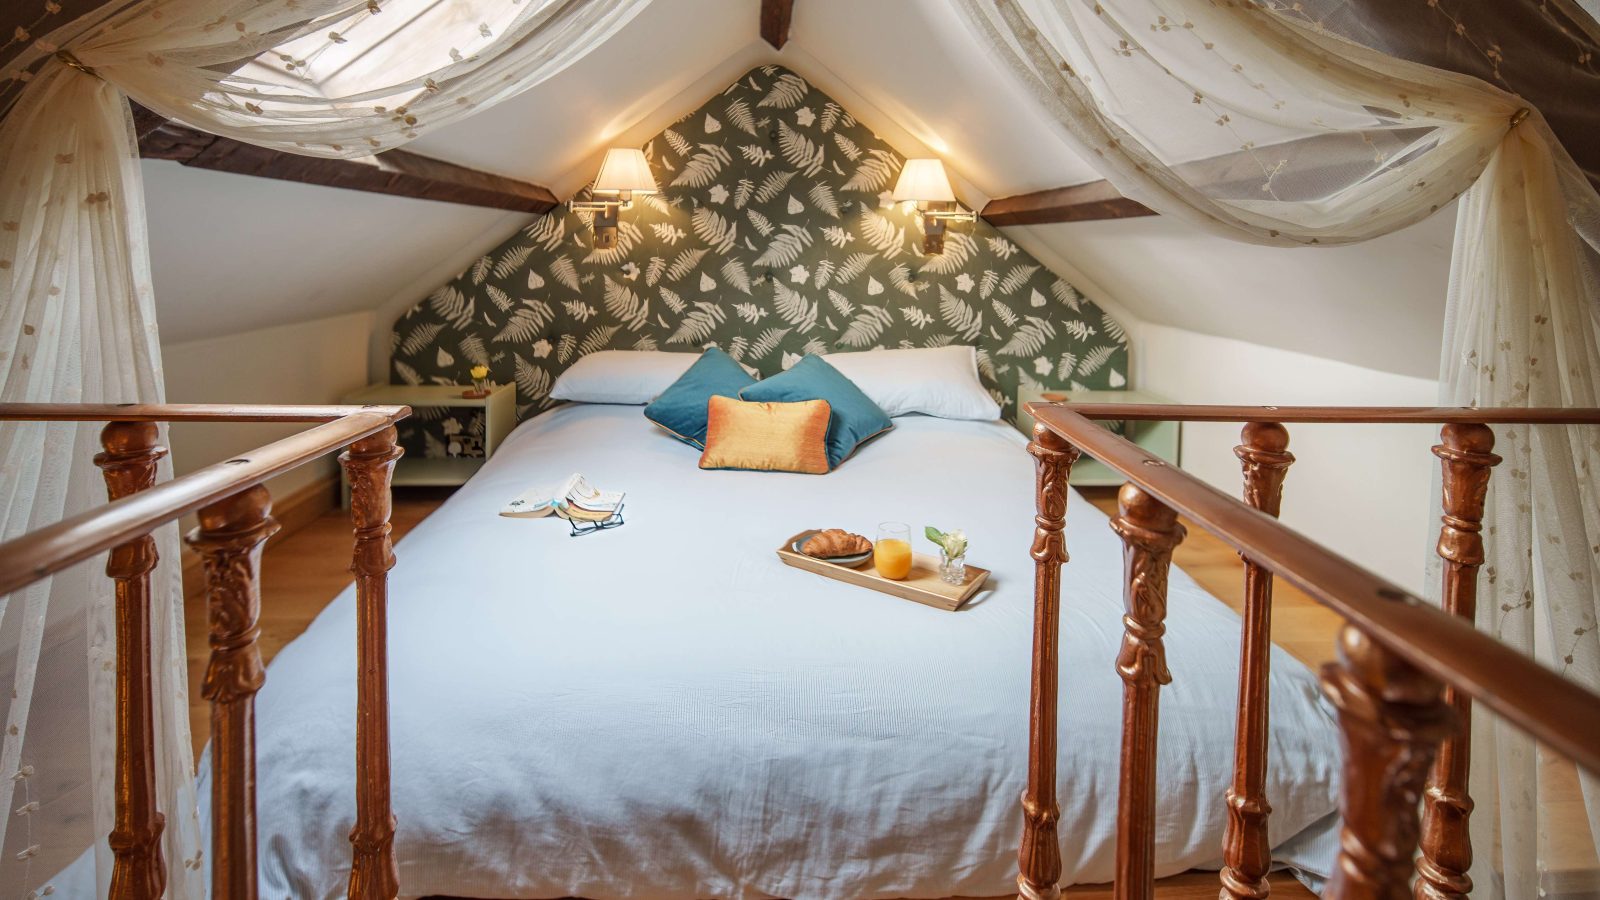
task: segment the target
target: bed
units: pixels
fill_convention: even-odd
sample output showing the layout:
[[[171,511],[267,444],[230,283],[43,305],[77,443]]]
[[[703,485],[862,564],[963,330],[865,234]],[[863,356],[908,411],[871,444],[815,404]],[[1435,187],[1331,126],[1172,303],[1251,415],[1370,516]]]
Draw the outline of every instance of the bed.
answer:
[[[1007,424],[906,416],[829,476],[697,470],[697,452],[656,430],[634,406],[568,404],[523,423],[477,475],[400,543],[390,582],[393,796],[399,823],[396,848],[404,894],[503,898],[590,897],[950,897],[1012,894],[1025,772],[1032,607],[1032,464],[1020,435]],[[354,813],[354,596],[348,589],[273,661],[257,702],[258,796],[262,897],[343,897]],[[1111,664],[1121,635],[1121,546],[1101,513],[1077,496],[1069,504],[1063,596],[1060,773],[1064,882],[1106,882],[1111,876],[1122,685]],[[1174,682],[1163,690],[1159,743],[1158,875],[1218,865],[1231,769],[1239,619],[1177,570],[1171,575],[1167,649]],[[969,561],[992,569],[989,585],[964,609],[953,614],[820,578],[782,565],[773,548],[805,527],[841,526],[869,534],[884,519],[965,529],[973,544]],[[1313,877],[1327,872],[1336,850],[1337,729],[1309,670],[1274,647],[1268,792],[1276,857]],[[509,497],[575,471],[628,493],[625,527],[573,539],[563,521],[498,517]]]

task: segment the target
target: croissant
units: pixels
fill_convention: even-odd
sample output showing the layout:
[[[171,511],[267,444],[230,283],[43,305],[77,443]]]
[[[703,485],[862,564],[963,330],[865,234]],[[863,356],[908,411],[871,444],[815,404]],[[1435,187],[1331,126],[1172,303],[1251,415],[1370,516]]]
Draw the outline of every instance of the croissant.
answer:
[[[803,545],[803,551],[807,556],[825,559],[849,556],[869,552],[873,546],[865,537],[836,528],[832,528],[818,532]]]

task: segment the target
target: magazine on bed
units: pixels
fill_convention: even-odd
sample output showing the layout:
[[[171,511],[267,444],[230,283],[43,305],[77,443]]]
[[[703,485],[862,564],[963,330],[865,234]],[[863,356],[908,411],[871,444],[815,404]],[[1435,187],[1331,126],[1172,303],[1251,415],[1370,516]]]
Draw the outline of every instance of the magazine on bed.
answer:
[[[574,473],[555,485],[533,488],[516,497],[500,511],[500,515],[509,517],[536,518],[554,514],[565,519],[587,522],[603,521],[613,516],[622,505],[625,493],[621,491],[603,491],[593,486],[580,473]]]

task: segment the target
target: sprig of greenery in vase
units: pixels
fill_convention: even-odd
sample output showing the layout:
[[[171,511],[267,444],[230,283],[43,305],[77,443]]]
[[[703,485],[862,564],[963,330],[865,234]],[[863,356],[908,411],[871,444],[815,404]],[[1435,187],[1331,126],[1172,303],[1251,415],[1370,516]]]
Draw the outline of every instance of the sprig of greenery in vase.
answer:
[[[925,535],[931,542],[940,547],[942,554],[939,569],[939,578],[949,584],[960,585],[966,581],[966,570],[964,559],[969,544],[964,531],[957,529],[945,533],[931,526],[926,526]]]
[[[963,557],[966,552],[968,544],[966,536],[962,530],[956,529],[949,532],[942,532],[932,526],[925,526],[925,536],[942,550],[946,556],[952,559]]]

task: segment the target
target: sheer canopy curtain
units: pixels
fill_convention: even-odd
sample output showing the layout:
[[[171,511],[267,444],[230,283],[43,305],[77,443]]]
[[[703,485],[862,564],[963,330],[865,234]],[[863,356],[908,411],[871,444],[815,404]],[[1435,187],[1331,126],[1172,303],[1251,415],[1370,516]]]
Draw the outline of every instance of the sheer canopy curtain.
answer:
[[[352,158],[387,149],[534,86],[598,46],[650,1],[629,0],[136,0],[39,41],[16,60],[20,69],[44,62],[0,124],[0,396],[6,402],[163,402],[164,394],[138,155],[126,98],[202,129],[295,153]],[[0,894],[22,897],[104,895],[109,885],[114,716],[112,596],[101,559],[0,601],[0,678],[12,684],[0,697],[7,723],[0,745],[0,855]],[[170,898],[200,898],[206,864],[195,803],[176,527],[161,530],[153,595],[159,795]],[[0,426],[0,538],[12,537],[103,502],[96,425]]]
[[[1119,191],[1161,212],[1234,239],[1292,246],[1356,242],[1403,228],[1460,199],[1441,368],[1441,403],[1492,406],[1595,405],[1600,366],[1600,200],[1545,125],[1519,98],[1473,79],[1392,58],[1339,38],[1315,17],[1331,0],[1216,2],[1206,0],[954,0],[968,25],[1053,115],[1071,142]],[[1477,624],[1590,688],[1600,690],[1600,629],[1596,629],[1600,559],[1599,443],[1591,430],[1500,428],[1498,450],[1505,458],[1491,482],[1488,545]],[[1553,841],[1549,829],[1557,785],[1570,784],[1510,727],[1481,714],[1474,717],[1474,880],[1485,896],[1538,896]],[[1600,783],[1584,775],[1578,801],[1600,839]],[[1577,894],[1600,890],[1591,868],[1587,883],[1561,885]]]
[[[0,204],[0,397],[9,402],[162,402],[164,394],[145,239],[139,167],[125,101],[115,87],[91,78],[59,78],[28,92],[0,133],[0,154],[8,186]],[[0,894],[22,897],[51,885],[50,879],[98,840],[97,861],[109,875],[110,852],[103,839],[111,828],[114,627],[112,604],[102,556],[0,600],[0,684],[6,723],[0,753]],[[152,633],[159,746],[158,785],[167,819],[164,839],[174,897],[199,895],[193,872],[199,846],[189,736],[181,593],[175,568],[179,539],[174,525],[157,532],[157,552],[166,562],[152,578]],[[105,488],[92,458],[99,449],[97,425],[25,423],[0,426],[0,536],[8,539],[104,501]],[[42,121],[69,110],[74,120],[57,129]]]

